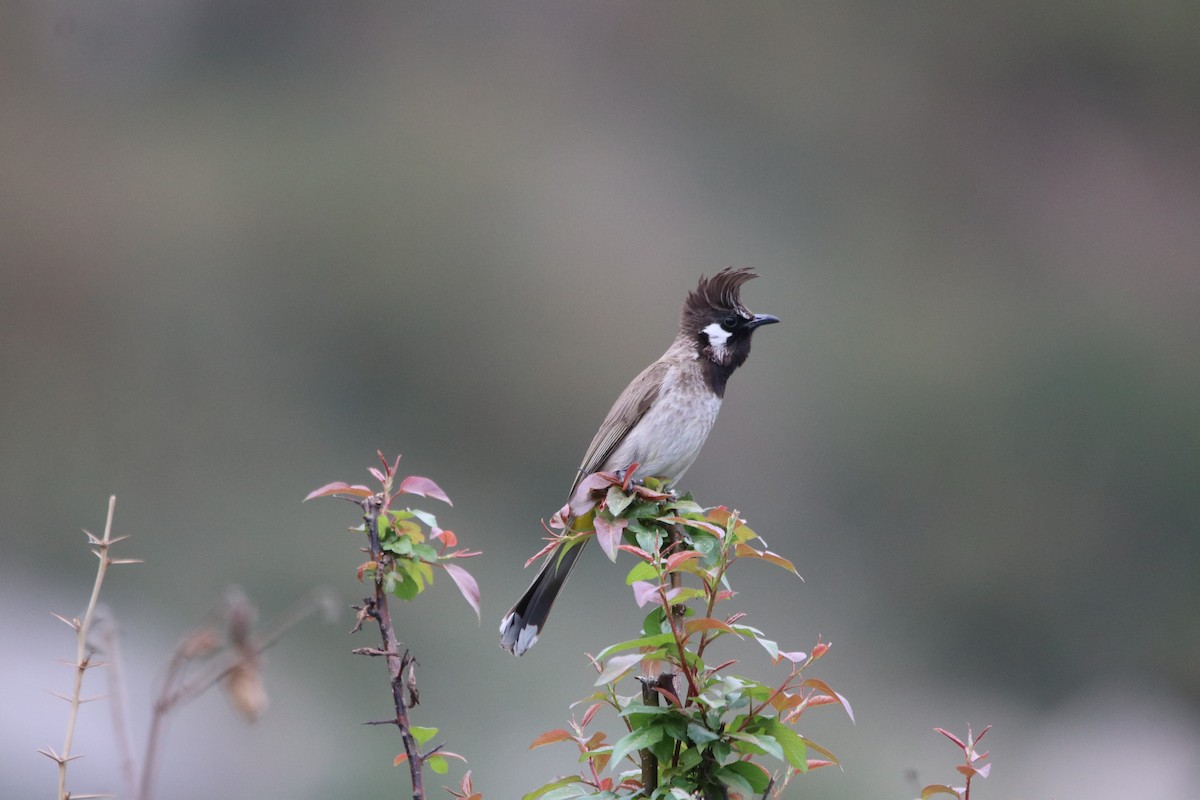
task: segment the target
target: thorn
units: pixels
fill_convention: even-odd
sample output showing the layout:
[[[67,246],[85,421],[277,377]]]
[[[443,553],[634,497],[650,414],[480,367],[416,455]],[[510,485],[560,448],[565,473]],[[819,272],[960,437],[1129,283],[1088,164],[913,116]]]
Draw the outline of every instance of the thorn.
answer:
[[[82,625],[81,621],[77,618],[68,619],[54,612],[49,612],[54,617],[68,626],[77,632],[79,631]]]
[[[394,719],[388,719],[386,720],[372,721],[368,721],[361,724],[368,725],[399,725],[398,720]]]

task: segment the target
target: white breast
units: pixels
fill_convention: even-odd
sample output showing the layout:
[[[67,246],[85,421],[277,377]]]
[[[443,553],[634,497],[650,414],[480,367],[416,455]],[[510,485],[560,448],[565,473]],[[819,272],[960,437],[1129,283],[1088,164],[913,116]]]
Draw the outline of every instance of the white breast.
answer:
[[[714,423],[722,400],[709,390],[694,364],[679,364],[668,372],[656,401],[601,468],[609,471],[622,470],[634,461],[640,465],[634,477],[665,477],[672,484],[679,480],[697,457]]]

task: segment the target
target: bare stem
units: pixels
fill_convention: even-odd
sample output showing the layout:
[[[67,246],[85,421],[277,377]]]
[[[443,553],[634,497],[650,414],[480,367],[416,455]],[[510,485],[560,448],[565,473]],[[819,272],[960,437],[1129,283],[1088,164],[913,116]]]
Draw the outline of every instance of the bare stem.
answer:
[[[68,800],[69,796],[66,788],[67,766],[73,757],[71,753],[81,699],[84,675],[90,665],[91,654],[87,642],[90,629],[107,569],[112,562],[108,554],[108,549],[112,543],[111,534],[116,498],[110,495],[103,539],[98,539],[89,532],[88,536],[99,562],[90,599],[82,621],[72,620],[77,633],[77,646],[74,664],[76,670],[72,694],[69,699],[70,708],[64,743],[61,753],[54,757],[58,764],[58,800]]]

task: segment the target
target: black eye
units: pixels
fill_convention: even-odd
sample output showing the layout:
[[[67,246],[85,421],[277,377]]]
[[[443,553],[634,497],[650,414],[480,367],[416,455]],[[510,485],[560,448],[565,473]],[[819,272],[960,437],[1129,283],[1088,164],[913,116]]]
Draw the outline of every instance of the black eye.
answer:
[[[741,319],[735,314],[729,314],[721,320],[721,327],[727,331],[733,331],[737,326]]]

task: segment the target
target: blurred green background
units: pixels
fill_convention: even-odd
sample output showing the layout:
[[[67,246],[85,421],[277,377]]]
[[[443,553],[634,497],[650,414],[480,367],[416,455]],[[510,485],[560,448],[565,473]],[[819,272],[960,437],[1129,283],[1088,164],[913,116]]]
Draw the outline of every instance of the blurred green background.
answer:
[[[450,749],[467,755],[485,797],[510,799],[575,766],[569,747],[525,751],[537,732],[560,726],[593,679],[582,653],[627,637],[640,618],[618,568],[589,552],[540,645],[520,662],[497,650],[495,624],[532,575],[520,570],[616,392],[670,342],[683,296],[701,274],[746,264],[762,274],[744,293],[750,308],[780,316],[731,385],[721,420],[685,484],[703,503],[732,505],[806,576],[803,584],[755,564],[734,578],[742,609],[790,650],[834,642],[818,672],[852,699],[859,721],[813,712],[804,732],[838,752],[845,765],[800,779],[790,796],[908,798],[920,783],[954,780],[955,749],[930,730],[992,724],[993,776],[976,790],[987,798],[1193,798],[1200,781],[1200,138],[1200,5],[1187,3],[532,3],[274,4],[236,0],[7,2],[0,25],[0,523],[1,527],[0,796],[47,796],[54,770],[34,749],[61,743],[66,709],[46,690],[67,691],[72,638],[47,612],[81,613],[94,569],[78,529],[102,530],[107,495],[116,494],[121,553],[147,562],[112,573],[104,594],[123,628],[135,736],[141,739],[164,656],[231,584],[240,584],[270,618],[314,585],[334,586],[346,607],[359,596],[354,508],[331,501],[300,505],[308,490],[332,480],[364,481],[376,449],[404,453],[403,471],[437,479],[457,504],[421,503],[485,556],[471,563],[484,591],[482,626],[445,580],[401,618],[400,635],[422,662],[420,722],[439,725]],[[349,637],[350,613],[333,625],[309,623],[269,653],[270,713],[246,727],[216,694],[182,710],[168,731],[159,797],[403,797],[406,774],[389,766],[399,737],[361,724],[389,708],[382,664],[348,654],[374,637]],[[84,707],[74,791],[119,791],[104,707]]]

